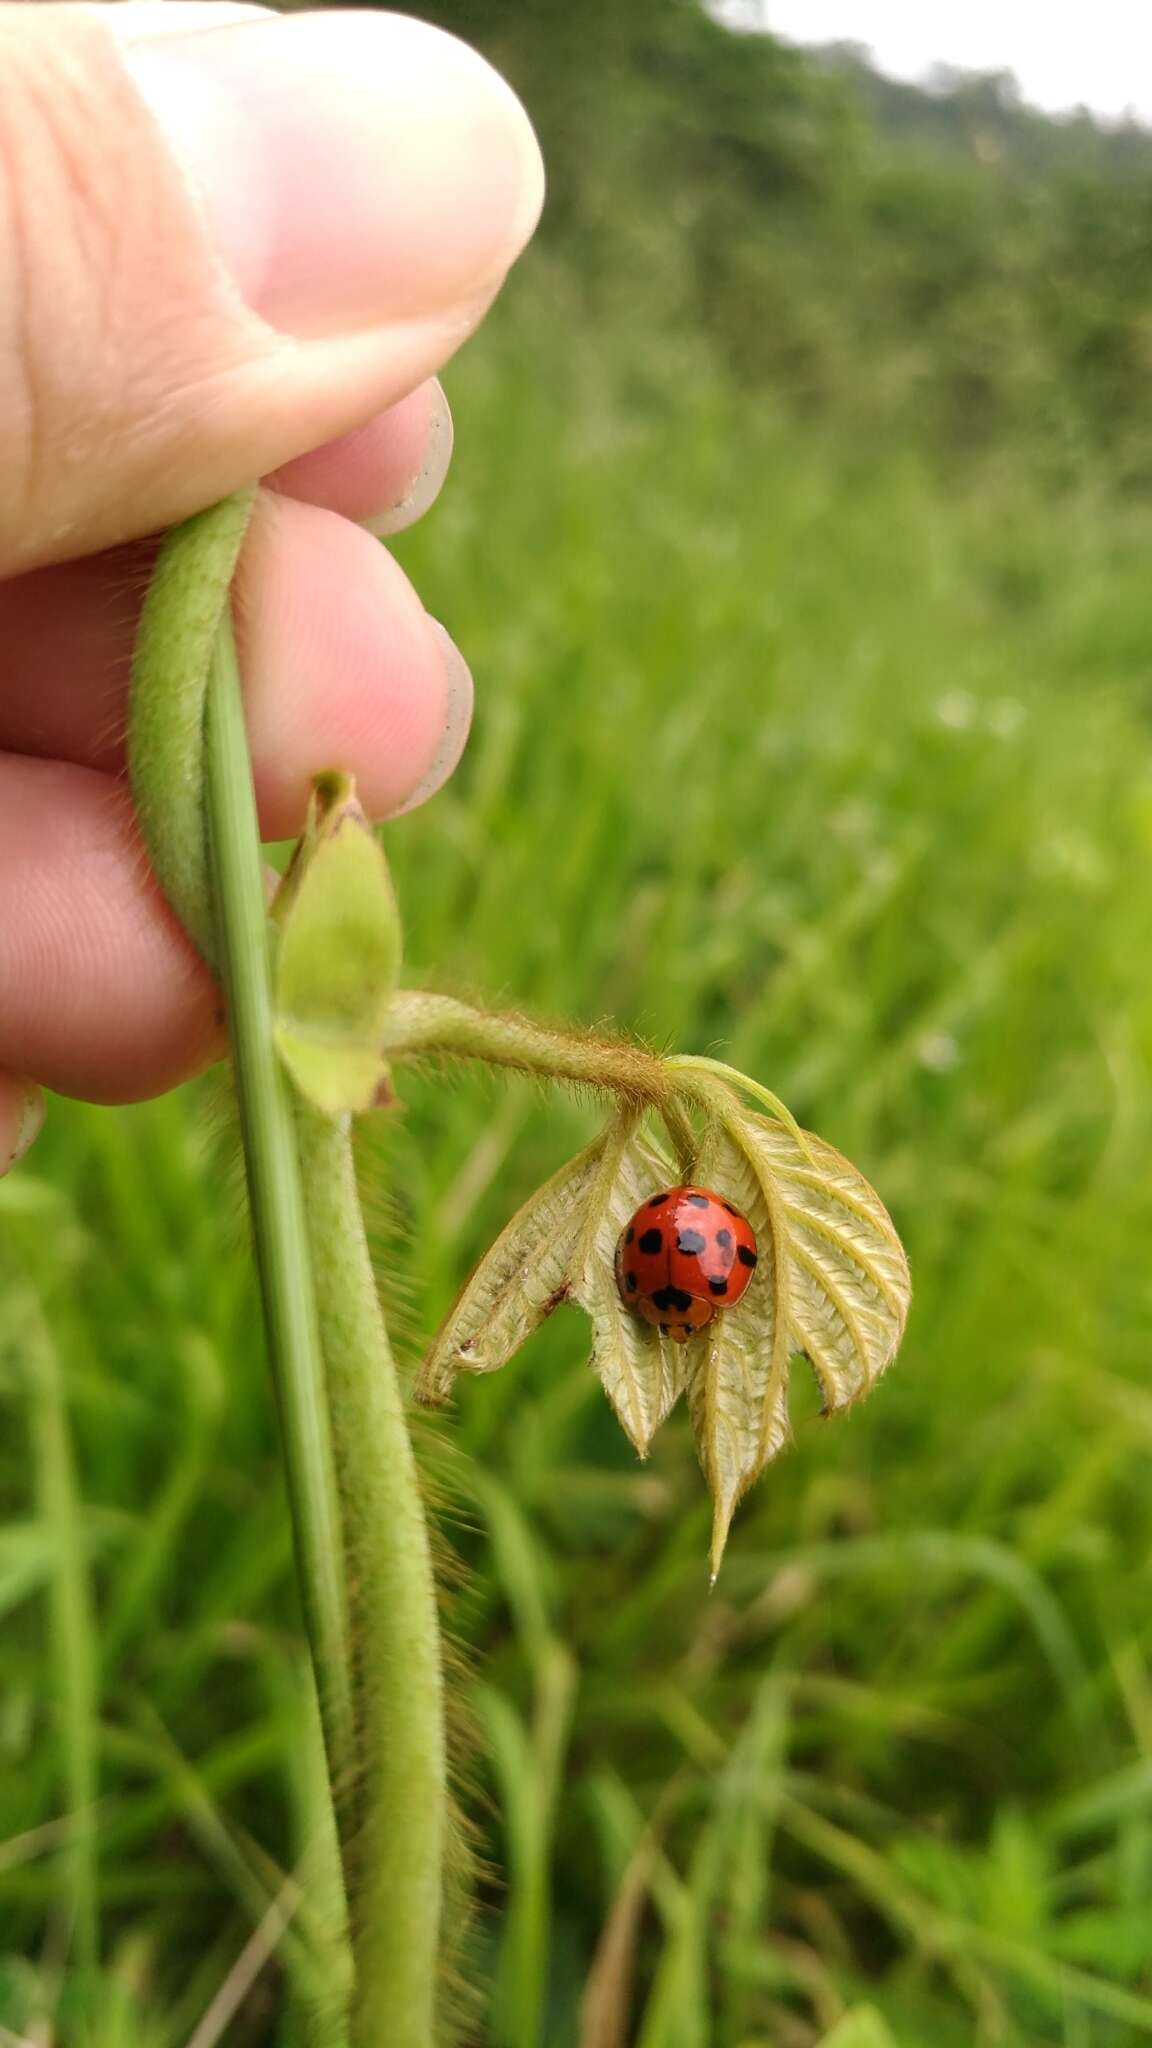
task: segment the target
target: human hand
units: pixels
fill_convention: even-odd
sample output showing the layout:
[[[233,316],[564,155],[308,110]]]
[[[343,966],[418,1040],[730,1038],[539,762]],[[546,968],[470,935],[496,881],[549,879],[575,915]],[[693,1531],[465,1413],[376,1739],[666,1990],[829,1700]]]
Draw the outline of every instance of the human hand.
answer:
[[[370,531],[398,531],[432,502],[447,466],[452,428],[434,373],[478,323],[537,220],[544,185],[538,149],[520,103],[479,57],[439,31],[404,17],[364,13],[276,15],[210,0],[128,0],[114,6],[0,4],[0,1007],[0,1172],[27,1149],[43,1111],[38,1082],[95,1101],[133,1100],[167,1089],[220,1051],[219,994],[163,902],[141,854],[123,776],[126,687],[136,622],[159,530],[260,475],[272,482],[255,515],[238,570],[237,607],[254,773],[263,833],[288,837],[301,827],[311,774],[335,763],[354,772],[369,812],[382,818],[424,801],[455,767],[470,723],[471,683],[465,663]]]

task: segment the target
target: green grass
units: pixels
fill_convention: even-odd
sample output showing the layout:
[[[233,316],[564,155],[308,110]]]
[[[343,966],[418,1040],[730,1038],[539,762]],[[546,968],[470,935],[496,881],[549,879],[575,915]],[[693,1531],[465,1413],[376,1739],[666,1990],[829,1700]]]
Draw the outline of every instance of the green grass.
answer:
[[[907,1236],[918,1294],[903,1358],[865,1407],[827,1426],[798,1387],[795,1446],[741,1512],[716,1592],[707,1593],[708,1504],[679,1413],[637,1467],[584,1364],[582,1320],[566,1310],[500,1376],[462,1388],[456,1414],[423,1426],[423,1450],[456,1495],[448,1530],[465,1566],[451,1621],[476,1676],[472,1809],[487,1861],[466,1975],[491,1995],[465,2039],[497,2048],[1012,2048],[1116,2048],[1152,2037],[1152,1390],[1148,1385],[1152,1005],[1149,513],[1091,483],[1054,503],[1002,458],[978,473],[935,474],[907,444],[863,445],[758,412],[652,335],[629,353],[547,309],[542,269],[500,329],[455,369],[456,477],[402,558],[475,663],[480,705],[468,762],[448,793],[390,834],[413,973],[443,986],[721,1054],[758,1075],[874,1179]],[[252,1286],[206,1089],[123,1113],[57,1104],[36,1155],[0,1192],[5,1493],[0,1539],[0,2022],[17,2035],[87,2048],[297,2047],[284,1985],[319,1989],[325,1928],[304,1911],[274,1940],[318,1814],[289,1538]],[[494,1228],[591,1127],[591,1107],[515,1083],[421,1074],[370,1152],[410,1354]]]

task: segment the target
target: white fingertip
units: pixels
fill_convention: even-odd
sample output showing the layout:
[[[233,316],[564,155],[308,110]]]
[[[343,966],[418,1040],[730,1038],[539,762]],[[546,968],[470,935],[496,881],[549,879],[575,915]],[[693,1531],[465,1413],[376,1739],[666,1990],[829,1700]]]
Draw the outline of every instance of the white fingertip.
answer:
[[[455,769],[464,750],[471,724],[474,696],[474,687],[471,672],[454,642],[439,621],[431,620],[441,643],[447,682],[447,697],[444,730],[433,761],[415,790],[393,815],[401,816],[417,808],[440,789]]]
[[[397,533],[413,524],[428,510],[440,492],[450,464],[454,441],[453,420],[446,394],[435,379],[435,391],[427,425],[424,457],[421,468],[400,499],[392,506],[362,522],[371,532],[383,537]]]
[[[103,25],[122,42],[130,43],[192,32],[200,34],[211,28],[228,26],[257,18],[272,11],[262,5],[234,4],[234,0],[112,0],[112,4],[90,4],[86,11],[98,17]]]
[[[46,1113],[46,1099],[43,1089],[32,1082],[25,1086],[23,1099],[16,1121],[7,1158],[0,1157],[0,1173],[5,1173],[21,1161],[29,1150],[43,1127]]]

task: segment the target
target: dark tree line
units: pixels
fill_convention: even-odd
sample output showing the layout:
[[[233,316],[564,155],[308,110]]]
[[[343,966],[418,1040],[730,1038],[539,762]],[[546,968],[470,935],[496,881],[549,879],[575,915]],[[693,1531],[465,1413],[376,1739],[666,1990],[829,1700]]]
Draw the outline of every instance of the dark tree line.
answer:
[[[1009,78],[940,74],[931,92],[881,79],[846,46],[818,59],[765,35],[734,34],[688,0],[420,0],[414,10],[472,41],[506,73],[528,104],[545,147],[551,192],[541,238],[572,274],[592,322],[607,334],[619,323],[641,338],[671,330],[704,337],[731,374],[807,408],[832,409],[877,425],[913,422],[939,445],[959,451],[1009,442],[1057,475],[1106,466],[1132,488],[1152,483],[1152,135],[1137,127],[1109,129],[1082,115],[1055,121],[1022,106]]]

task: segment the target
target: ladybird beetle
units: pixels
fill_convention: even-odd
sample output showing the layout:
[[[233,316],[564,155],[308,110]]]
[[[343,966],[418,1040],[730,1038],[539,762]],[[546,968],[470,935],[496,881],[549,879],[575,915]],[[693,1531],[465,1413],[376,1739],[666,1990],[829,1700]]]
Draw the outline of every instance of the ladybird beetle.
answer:
[[[616,1252],[616,1278],[621,1297],[628,1308],[680,1344],[686,1342],[711,1322],[717,1310],[737,1303],[747,1287],[757,1263],[756,1238],[746,1218],[719,1194],[693,1185],[680,1185],[653,1195],[639,1207],[620,1236]]]

